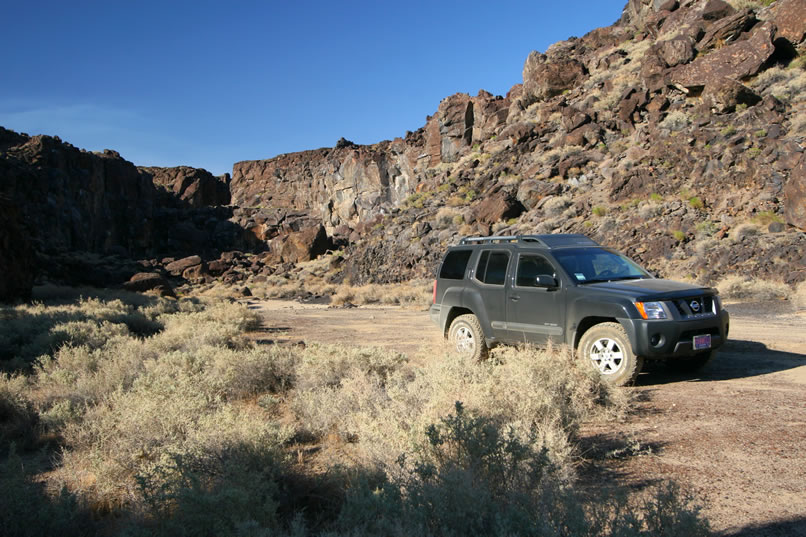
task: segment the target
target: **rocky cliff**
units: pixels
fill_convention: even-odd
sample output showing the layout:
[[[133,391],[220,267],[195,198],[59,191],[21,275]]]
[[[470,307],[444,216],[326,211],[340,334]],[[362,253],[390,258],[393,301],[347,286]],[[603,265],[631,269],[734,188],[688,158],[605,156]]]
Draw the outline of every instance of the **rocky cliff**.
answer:
[[[230,202],[226,178],[215,178],[206,171],[189,168],[138,168],[113,151],[94,153],[81,150],[54,137],[21,135],[0,127],[0,194],[5,201],[3,207],[3,262],[12,264],[2,270],[3,287],[29,290],[6,294],[5,299],[24,298],[29,293],[32,277],[21,281],[16,275],[33,275],[33,250],[37,253],[37,265],[43,275],[70,282],[106,285],[121,283],[137,271],[137,267],[127,260],[150,256],[202,253],[217,255],[217,251],[250,245],[245,233],[232,219],[232,209],[218,206]]]
[[[330,234],[349,238],[344,274],[356,282],[397,280],[430,274],[441,250],[464,234],[581,232],[623,250],[665,275],[690,275],[709,281],[731,271],[791,282],[806,280],[805,209],[803,140],[806,136],[806,59],[804,48],[806,1],[630,0],[617,24],[552,45],[545,53],[532,52],[526,59],[521,81],[503,98],[481,91],[475,98],[461,93],[445,99],[422,128],[396,140],[363,147],[342,141],[335,147],[234,164],[231,188],[234,203],[247,207],[292,209],[319,218]]]
[[[633,255],[646,266],[666,276],[691,276],[710,283],[729,272],[793,283],[806,280],[806,158],[803,147],[806,131],[806,0],[629,0],[618,23],[528,54],[519,82],[505,96],[457,94],[444,99],[421,128],[394,140],[361,147],[342,138],[337,146],[234,164],[231,180],[191,168],[137,168],[113,152],[87,153],[48,136],[30,137],[0,129],[0,191],[18,205],[45,266],[55,253],[80,251],[145,259],[110,282],[139,268],[192,281],[238,281],[242,270],[272,274],[333,248],[340,248],[339,276],[355,283],[396,281],[431,275],[443,249],[463,235],[580,232]],[[253,261],[227,249],[267,251]]]

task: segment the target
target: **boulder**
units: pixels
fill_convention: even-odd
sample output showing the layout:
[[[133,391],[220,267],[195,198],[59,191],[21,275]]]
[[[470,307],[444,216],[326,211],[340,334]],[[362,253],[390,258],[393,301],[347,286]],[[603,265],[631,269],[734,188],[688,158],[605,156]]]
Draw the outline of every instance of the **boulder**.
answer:
[[[763,65],[772,55],[775,49],[772,40],[775,27],[770,23],[766,23],[752,32],[751,36],[746,40],[740,41],[697,58],[691,63],[677,67],[670,72],[671,81],[689,89],[701,89],[709,85],[720,85],[725,78],[744,79],[758,73]]]
[[[190,282],[196,283],[204,281],[205,278],[208,274],[207,267],[206,263],[202,262],[202,263],[197,265],[191,266],[185,269],[182,273],[182,278]]]
[[[806,157],[801,157],[799,164],[791,171],[789,179],[784,188],[784,215],[787,223],[803,231],[806,231]]]
[[[123,284],[124,288],[129,291],[136,292],[142,292],[155,291],[161,296],[165,296],[176,297],[173,289],[170,284],[161,274],[153,272],[145,272],[133,275],[129,281]]]
[[[186,269],[194,266],[201,265],[202,261],[201,257],[197,255],[193,255],[172,262],[166,265],[165,268],[172,276],[181,276]]]
[[[516,197],[519,202],[524,205],[527,209],[531,210],[535,208],[541,200],[547,196],[552,196],[559,195],[562,191],[562,186],[558,183],[534,179],[529,179],[521,182],[518,189]]]
[[[678,65],[687,63],[694,59],[696,53],[689,37],[685,36],[681,36],[661,42],[657,47],[657,55],[665,62],[668,67],[674,67]]]
[[[773,20],[777,28],[777,32],[776,36],[784,38],[794,44],[798,44],[803,41],[806,36],[806,0],[779,0],[776,4],[776,14]]]
[[[332,245],[323,226],[318,226],[305,229],[298,232],[294,232],[277,238],[272,241],[272,250],[278,253],[281,262],[286,263],[297,263],[314,259],[320,255],[324,254]]]
[[[729,78],[725,78],[714,84],[707,86],[703,96],[704,101],[710,104],[711,107],[719,113],[730,113],[735,111],[737,105],[741,104],[749,106],[752,106],[760,102],[762,98],[747,86]]]
[[[708,26],[704,34],[697,43],[697,48],[701,51],[705,51],[734,41],[743,33],[749,30],[755,25],[757,21],[753,12],[749,10],[734,13],[714,22]]]
[[[721,19],[735,13],[736,11],[732,6],[723,0],[709,0],[704,7],[701,14],[702,18],[707,21],[713,21]]]
[[[513,193],[505,190],[499,190],[487,196],[472,210],[472,219],[484,226],[488,226],[496,222],[518,217],[524,212],[525,208]]]
[[[35,257],[30,237],[23,224],[22,217],[16,205],[10,198],[0,194],[0,302],[30,301],[35,271]]]
[[[669,11],[673,11],[679,7],[678,0],[653,0],[652,4],[654,12]]]
[[[558,95],[573,88],[583,80],[586,75],[585,67],[578,61],[574,59],[560,59],[553,61],[549,61],[547,55],[532,51],[527,58],[523,71],[523,81],[524,95],[533,100],[545,100]]]
[[[571,106],[567,106],[562,109],[562,123],[564,128],[569,132],[574,130],[591,121],[591,119],[589,115]]]

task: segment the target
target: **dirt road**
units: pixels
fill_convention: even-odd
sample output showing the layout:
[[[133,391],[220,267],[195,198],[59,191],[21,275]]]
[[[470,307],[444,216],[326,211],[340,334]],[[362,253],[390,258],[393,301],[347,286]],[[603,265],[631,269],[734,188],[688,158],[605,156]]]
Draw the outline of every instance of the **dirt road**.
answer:
[[[638,487],[671,478],[689,487],[706,506],[706,512],[717,534],[741,536],[806,536],[806,311],[796,311],[786,303],[755,305],[735,304],[727,306],[731,313],[730,341],[716,359],[697,375],[672,374],[659,364],[641,374],[635,390],[636,410],[626,422],[615,427],[586,429],[583,440],[587,459],[594,461],[582,470],[586,480],[619,480]],[[249,306],[260,312],[266,326],[256,337],[263,342],[321,342],[381,346],[407,353],[414,361],[426,360],[442,351],[442,337],[425,312],[386,307],[335,308],[284,301],[252,301]]]

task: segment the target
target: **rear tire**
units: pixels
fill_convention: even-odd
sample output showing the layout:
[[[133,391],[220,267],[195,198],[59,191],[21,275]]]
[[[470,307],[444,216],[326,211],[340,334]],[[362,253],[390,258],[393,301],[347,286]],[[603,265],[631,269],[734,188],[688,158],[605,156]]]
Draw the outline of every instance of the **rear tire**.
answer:
[[[666,363],[669,368],[677,372],[684,373],[692,373],[701,369],[711,361],[715,356],[717,351],[713,350],[711,351],[684,358],[671,358],[666,360]]]
[[[474,361],[480,361],[486,358],[488,353],[488,348],[485,341],[482,329],[477,317],[472,314],[464,314],[455,318],[451,324],[449,329],[448,338],[451,344],[458,353],[469,358]]]
[[[634,354],[625,330],[619,323],[609,322],[595,325],[583,334],[578,347],[578,351],[582,357],[589,361],[605,382],[614,386],[622,386],[631,384],[635,381],[643,366],[643,358]]]

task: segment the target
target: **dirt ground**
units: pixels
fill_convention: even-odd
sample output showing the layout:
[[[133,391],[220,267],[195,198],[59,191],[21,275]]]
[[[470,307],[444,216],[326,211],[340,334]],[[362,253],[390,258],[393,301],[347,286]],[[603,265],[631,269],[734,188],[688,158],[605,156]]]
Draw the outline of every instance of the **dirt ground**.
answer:
[[[765,537],[806,536],[806,310],[796,311],[788,302],[757,304],[728,304],[731,315],[730,340],[714,361],[696,375],[673,374],[660,364],[649,365],[633,389],[637,407],[624,424],[587,428],[582,435],[585,457],[582,473],[585,482],[622,482],[637,488],[672,478],[695,493],[718,535]],[[407,354],[414,362],[441,355],[443,342],[438,329],[431,324],[427,312],[390,307],[337,308],[286,301],[252,301],[248,304],[264,317],[264,328],[254,336],[264,343],[324,342],[387,347]]]

